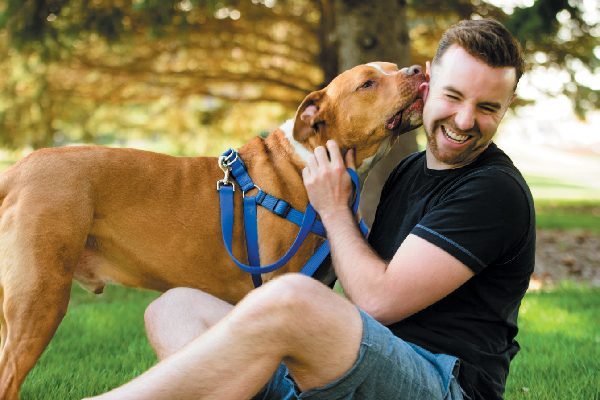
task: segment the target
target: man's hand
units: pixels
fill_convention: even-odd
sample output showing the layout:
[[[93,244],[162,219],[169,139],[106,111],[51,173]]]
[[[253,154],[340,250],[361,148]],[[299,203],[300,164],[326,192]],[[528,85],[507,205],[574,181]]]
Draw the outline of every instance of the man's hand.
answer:
[[[321,145],[315,149],[313,154],[307,161],[307,165],[302,172],[304,183],[308,193],[309,201],[324,221],[334,215],[341,213],[347,214],[350,210],[349,205],[349,200],[352,193],[352,186],[350,178],[346,170],[346,166],[355,170],[354,151],[351,149],[347,151],[345,158],[346,164],[344,164],[344,160],[336,141],[330,140],[326,142],[327,149]]]
[[[307,162],[307,166],[303,171],[303,178],[311,203],[320,215],[327,231],[334,268],[348,298],[380,322],[390,324],[401,320],[431,305],[455,290],[473,276],[473,272],[460,261],[442,249],[415,235],[409,234],[390,262],[385,261],[373,251],[362,236],[353,218],[349,204],[352,187],[341,153],[336,143],[330,140],[327,144],[327,151],[324,146],[316,148],[313,155]],[[351,168],[355,167],[353,151],[346,154],[346,165]]]

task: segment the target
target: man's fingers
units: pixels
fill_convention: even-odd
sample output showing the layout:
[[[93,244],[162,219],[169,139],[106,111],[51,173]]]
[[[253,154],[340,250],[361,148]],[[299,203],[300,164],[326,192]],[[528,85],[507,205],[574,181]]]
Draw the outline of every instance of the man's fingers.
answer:
[[[305,184],[310,176],[309,166],[308,168],[308,166],[302,169],[302,177]]]
[[[348,168],[352,168],[350,169],[356,170],[355,151],[354,149],[350,149],[346,152],[345,159],[345,163]]]
[[[329,158],[327,152],[327,150],[322,146],[318,146],[314,151],[314,155],[319,166],[323,166],[329,163]]]
[[[312,154],[310,154],[307,158],[306,163],[306,167],[307,167],[309,171],[307,172],[313,173],[313,174],[317,172],[318,168],[318,164],[316,159],[314,155]]]
[[[331,162],[334,166],[343,166],[344,164],[339,146],[337,144],[334,140],[328,140],[326,144]]]

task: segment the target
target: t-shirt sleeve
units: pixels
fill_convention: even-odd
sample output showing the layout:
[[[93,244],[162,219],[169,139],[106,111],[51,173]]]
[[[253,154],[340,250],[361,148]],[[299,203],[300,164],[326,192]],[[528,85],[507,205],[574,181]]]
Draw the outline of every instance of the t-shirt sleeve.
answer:
[[[508,173],[497,170],[488,170],[475,173],[463,179],[440,198],[439,202],[428,211],[411,232],[420,237],[441,248],[463,263],[477,274],[490,264],[507,262],[516,255],[529,229],[530,219],[529,203],[523,187]]]

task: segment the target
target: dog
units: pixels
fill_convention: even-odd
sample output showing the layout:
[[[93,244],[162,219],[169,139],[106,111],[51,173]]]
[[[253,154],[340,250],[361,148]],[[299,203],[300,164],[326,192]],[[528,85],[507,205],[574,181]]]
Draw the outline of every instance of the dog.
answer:
[[[120,149],[97,146],[38,149],[0,175],[0,284],[1,312],[0,399],[18,399],[20,386],[53,336],[67,309],[73,279],[94,293],[101,293],[107,283],[164,291],[174,287],[198,288],[234,304],[253,288],[251,277],[232,263],[222,242],[216,181],[224,177],[214,157],[176,157],[134,149]],[[299,106],[295,117],[264,138],[256,137],[240,148],[239,153],[255,183],[266,192],[287,201],[294,209],[305,210],[308,201],[301,174],[308,153],[330,139],[335,139],[342,149],[354,148],[359,174],[363,180],[371,166],[384,155],[397,136],[420,125],[423,103],[419,93],[425,78],[419,66],[398,69],[393,63],[377,62],[357,66],[339,75],[324,89],[310,93]],[[297,226],[263,209],[258,209],[258,224],[261,262],[267,264],[276,261],[290,245],[298,230]],[[311,234],[288,264],[281,269],[262,276],[265,282],[282,273],[299,271],[323,239]],[[241,193],[235,193],[234,253],[241,258],[245,253],[241,216]]]

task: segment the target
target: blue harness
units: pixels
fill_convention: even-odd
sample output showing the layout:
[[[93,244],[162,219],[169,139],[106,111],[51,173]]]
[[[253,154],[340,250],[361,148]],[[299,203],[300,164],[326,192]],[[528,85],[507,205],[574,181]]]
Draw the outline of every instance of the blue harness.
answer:
[[[218,162],[225,175],[222,180],[217,181],[217,188],[220,200],[221,225],[223,241],[231,258],[238,267],[251,275],[255,287],[261,286],[262,282],[261,274],[277,270],[290,260],[297,251],[310,232],[326,238],[325,228],[317,218],[316,212],[309,202],[304,213],[292,208],[289,203],[266,193],[254,184],[248,173],[244,163],[235,150],[229,149],[219,157]],[[297,236],[288,251],[277,261],[269,265],[260,266],[257,221],[257,209],[258,205],[283,218],[301,227]],[[243,216],[245,236],[249,265],[242,263],[233,255],[232,246],[232,240],[234,220],[234,195],[235,187],[234,182],[230,180],[230,174],[234,177],[242,191],[243,201]],[[312,277],[322,262],[330,252],[329,243],[325,240],[303,267],[300,272],[305,275]],[[353,214],[357,213],[360,198],[358,176],[354,170],[348,169],[355,191],[355,198],[352,206]],[[362,234],[366,236],[369,230],[361,218],[359,225]],[[257,189],[257,194],[251,197],[245,194],[252,189]]]

